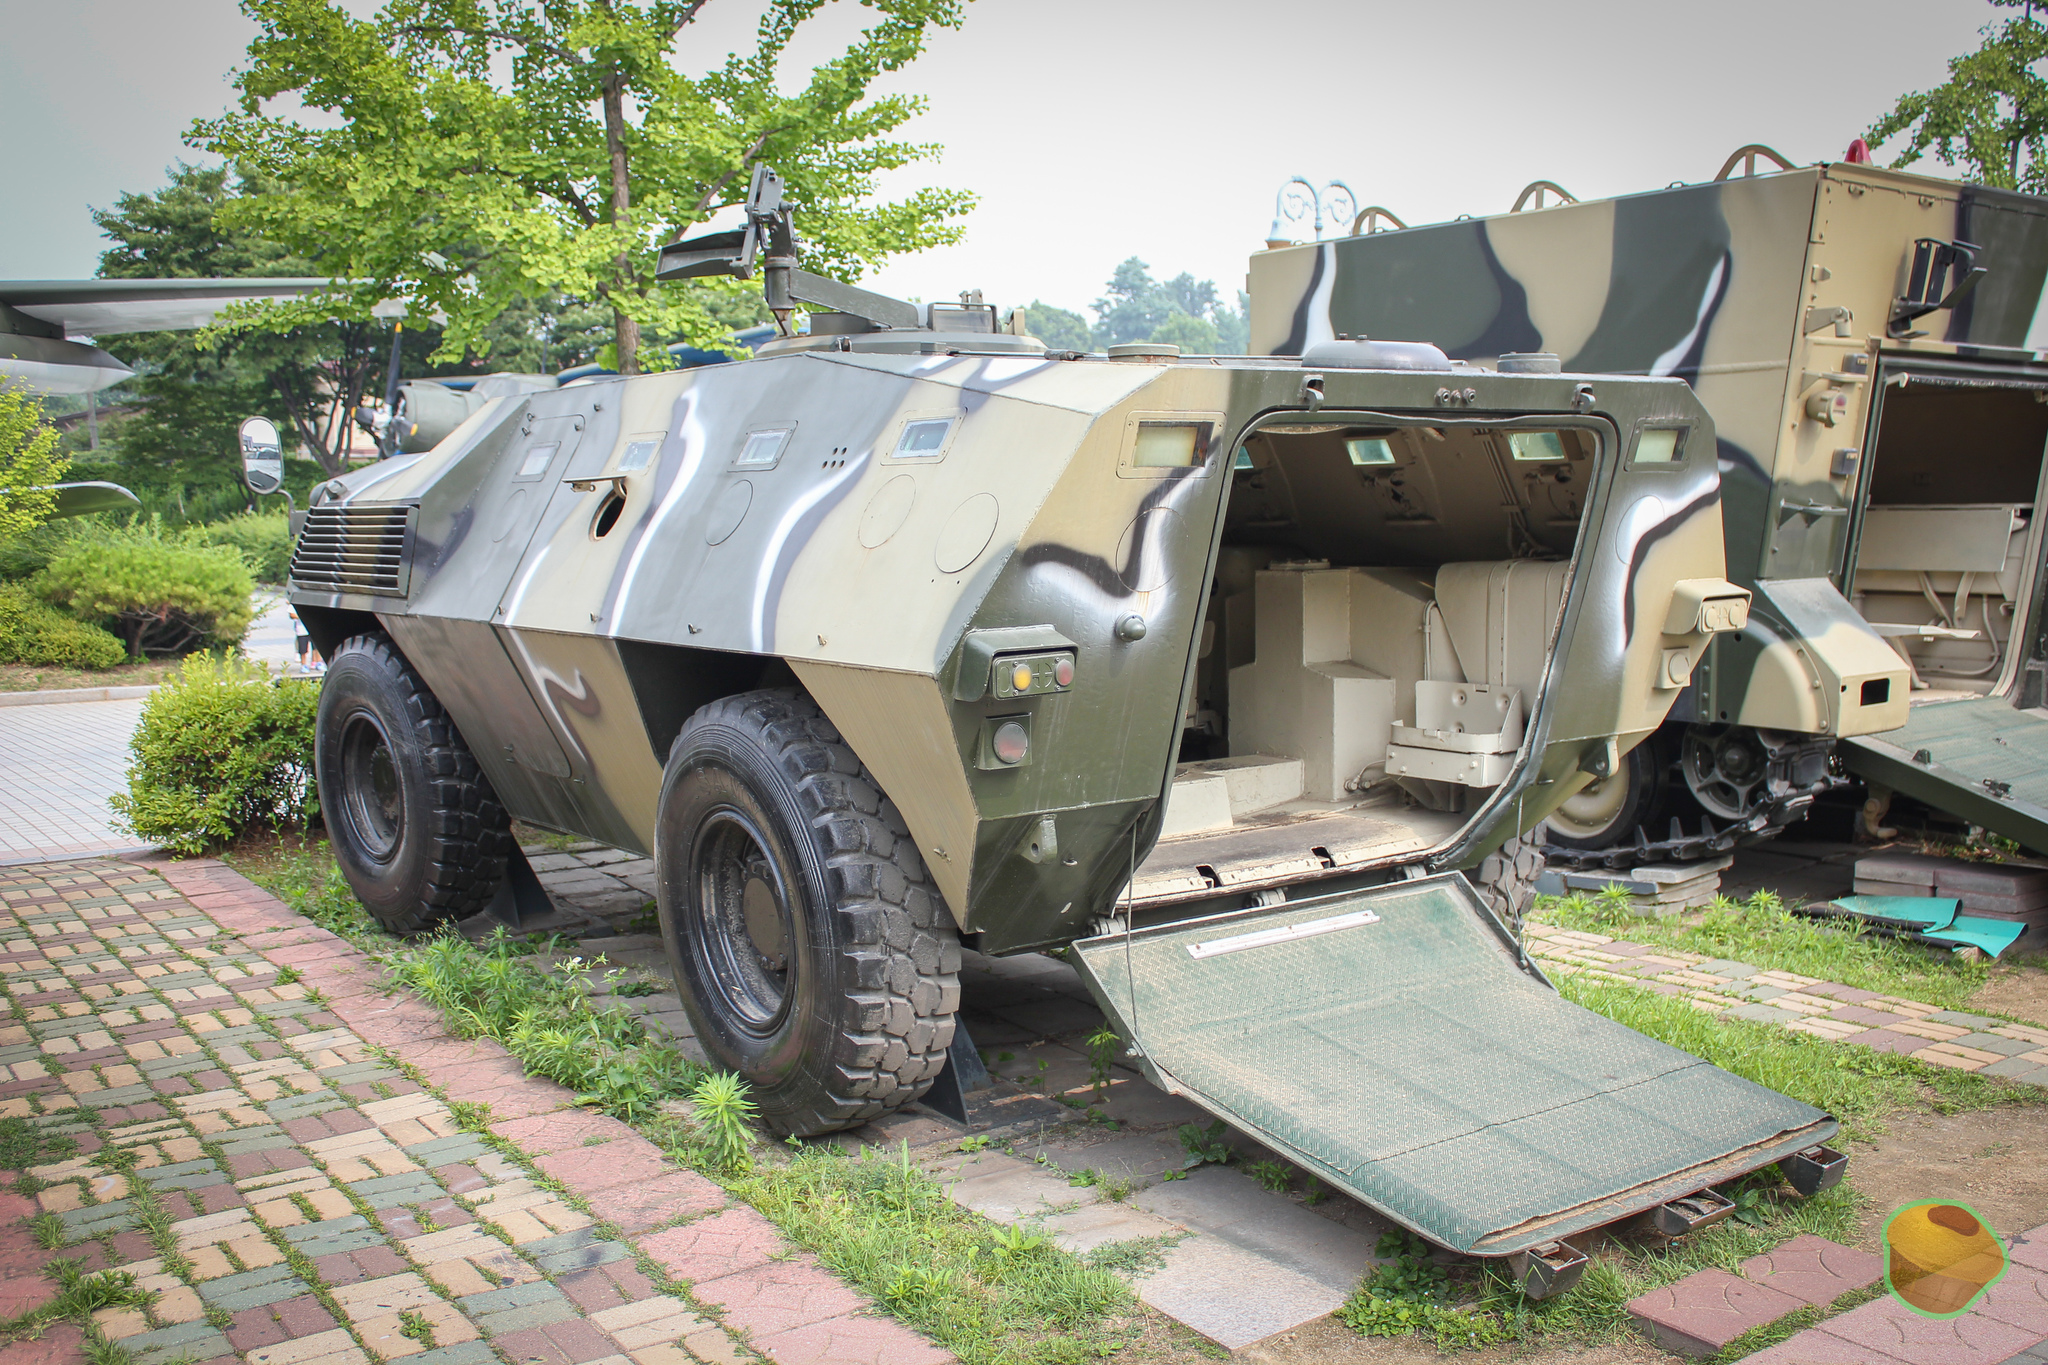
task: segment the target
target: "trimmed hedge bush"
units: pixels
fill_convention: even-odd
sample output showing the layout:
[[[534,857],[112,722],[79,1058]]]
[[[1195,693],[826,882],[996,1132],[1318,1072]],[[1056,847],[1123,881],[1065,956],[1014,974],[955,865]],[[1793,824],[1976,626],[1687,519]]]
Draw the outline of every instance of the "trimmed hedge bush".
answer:
[[[108,669],[126,660],[127,650],[119,639],[97,626],[75,619],[36,599],[26,588],[18,584],[0,583],[0,662],[89,669]]]
[[[139,727],[130,741],[129,791],[109,798],[118,821],[146,841],[187,854],[201,853],[253,829],[301,826],[318,812],[313,750],[319,688],[312,681],[270,678],[263,666],[230,656],[201,654],[188,659],[175,679],[162,685],[145,702]]]
[[[288,519],[284,512],[262,513],[241,514],[221,521],[189,527],[184,534],[188,541],[200,544],[231,546],[241,552],[252,574],[260,583],[279,584],[285,582],[291,550]]]
[[[130,657],[138,661],[148,654],[175,654],[198,647],[236,647],[253,617],[251,575],[240,551],[230,546],[189,544],[148,535],[127,535],[116,539],[76,543],[52,559],[33,584],[42,597],[82,619],[100,624],[127,641]]]

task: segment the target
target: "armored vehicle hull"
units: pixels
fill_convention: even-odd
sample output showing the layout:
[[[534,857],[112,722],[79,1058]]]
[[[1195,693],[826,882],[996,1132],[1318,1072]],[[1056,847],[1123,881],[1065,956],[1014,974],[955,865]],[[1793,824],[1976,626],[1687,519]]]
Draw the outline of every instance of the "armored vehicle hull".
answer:
[[[1555,351],[1568,367],[1684,377],[1715,416],[1730,577],[1757,592],[1747,630],[1718,639],[1660,735],[1632,764],[1552,817],[1560,842],[1636,860],[1639,827],[1662,856],[1700,855],[1794,819],[1830,782],[1830,751],[1873,784],[1873,820],[1894,788],[2038,850],[2048,849],[2048,786],[2012,753],[2048,747],[2048,722],[2026,712],[2042,702],[2040,495],[2047,395],[2048,200],[1857,164],[1831,164],[1266,251],[1251,264],[1253,349],[1290,354],[1338,331],[1420,337],[1482,365],[1517,352]],[[1720,837],[1664,840],[1666,817],[1688,796],[1712,815]]]
[[[1451,953],[1465,972],[1510,979],[1514,1010],[1464,1022],[1471,1045],[1520,1061],[1471,1078],[1494,1098],[1453,1113],[1409,1078],[1369,1071],[1322,1108],[1466,1133],[1478,1187],[1514,1188],[1502,1123],[1541,1126],[1557,1184],[1452,1210],[1420,1167],[1364,1178],[1379,1149],[1357,1132],[1303,1151],[1340,1185],[1446,1243],[1505,1255],[1805,1149],[1834,1131],[1827,1116],[1732,1078],[1727,1105],[1702,1124],[1644,1096],[1702,1064],[1668,1049],[1533,1087],[1512,1037],[1542,1016],[1576,1036],[1643,1040],[1558,999],[1516,949],[1512,922],[1538,863],[1528,843],[1548,812],[1661,724],[1714,633],[1742,627],[1748,594],[1726,582],[1711,426],[1682,382],[1462,370],[1429,349],[1334,345],[1311,362],[1063,355],[929,310],[916,328],[827,327],[736,364],[491,398],[429,452],[393,458],[321,489],[294,556],[291,597],[331,663],[320,723],[321,786],[344,871],[386,923],[409,929],[484,906],[515,854],[507,815],[653,855],[663,931],[701,1044],[749,1081],[772,1129],[804,1135],[859,1122],[923,1095],[955,1046],[959,954],[1080,944],[1099,995],[1160,1082],[1291,1144],[1300,1126],[1261,1120],[1213,1066],[1213,1037],[1152,1035],[1144,1001],[1101,951],[1201,925],[1234,926],[1173,995],[1197,1014],[1261,969],[1270,931],[1328,1007],[1398,990],[1356,976],[1357,932],[1412,969]],[[1264,1047],[1314,1033],[1312,1001],[1269,1002]],[[1610,1137],[1623,1110],[1641,1120],[1626,1143]]]

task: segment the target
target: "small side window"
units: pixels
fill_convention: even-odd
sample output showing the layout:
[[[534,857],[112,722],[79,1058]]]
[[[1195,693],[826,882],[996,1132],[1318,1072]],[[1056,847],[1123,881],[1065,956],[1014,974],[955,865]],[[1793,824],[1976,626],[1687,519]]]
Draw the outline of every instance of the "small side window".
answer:
[[[515,477],[520,478],[532,478],[544,473],[559,448],[559,443],[547,443],[532,447],[527,453]]]
[[[1346,439],[1344,444],[1351,463],[1355,466],[1385,466],[1397,463],[1390,441],[1380,437]]]
[[[617,472],[624,473],[640,472],[649,468],[660,445],[658,440],[642,440],[629,443],[620,458]]]
[[[952,418],[913,420],[905,424],[894,453],[896,459],[935,459],[943,453],[953,422]]]
[[[738,456],[734,462],[735,466],[756,469],[773,467],[778,461],[792,433],[787,427],[749,433]]]
[[[1211,423],[1174,423],[1145,421],[1140,423],[1133,452],[1132,464],[1139,468],[1186,468],[1200,465],[1206,458],[1213,428]]]
[[[1568,459],[1561,434],[1554,431],[1519,431],[1509,433],[1509,443],[1513,459],[1517,461],[1563,463]]]
[[[1673,427],[1649,427],[1639,430],[1631,463],[1635,465],[1672,465],[1682,461],[1686,429]]]

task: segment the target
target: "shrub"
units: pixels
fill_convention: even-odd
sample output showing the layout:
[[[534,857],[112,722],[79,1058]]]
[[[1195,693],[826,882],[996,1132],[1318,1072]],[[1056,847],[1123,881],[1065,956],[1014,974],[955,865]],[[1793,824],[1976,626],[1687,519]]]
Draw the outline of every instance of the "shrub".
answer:
[[[196,854],[256,827],[279,828],[300,825],[317,812],[313,752],[318,686],[304,680],[272,679],[260,665],[227,656],[199,655],[188,660],[176,678],[160,687],[144,704],[140,725],[130,743],[129,791],[109,799],[118,820],[140,837],[180,852]]]
[[[70,461],[58,448],[57,432],[46,423],[41,402],[18,389],[0,386],[0,534],[11,537],[31,531],[52,513],[56,497],[47,488],[62,478]]]
[[[100,623],[127,641],[130,656],[139,661],[146,653],[173,654],[200,647],[234,647],[253,618],[251,576],[240,551],[230,546],[186,544],[164,537],[153,524],[77,541],[53,559],[34,582],[41,596],[84,620]]]
[[[68,616],[38,600],[21,585],[0,583],[0,662],[91,669],[107,669],[122,662],[128,654],[121,641],[103,629]]]
[[[190,543],[230,546],[240,551],[250,571],[258,582],[276,584],[284,583],[288,568],[291,549],[287,515],[282,512],[268,513],[257,512],[231,517],[221,521],[190,527],[184,535]]]

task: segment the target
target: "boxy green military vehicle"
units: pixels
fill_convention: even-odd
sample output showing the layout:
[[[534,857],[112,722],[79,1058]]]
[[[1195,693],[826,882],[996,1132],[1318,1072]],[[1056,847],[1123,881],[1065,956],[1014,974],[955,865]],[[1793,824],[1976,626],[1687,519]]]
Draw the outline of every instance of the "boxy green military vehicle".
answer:
[[[1266,250],[1250,262],[1252,350],[1293,355],[1338,332],[1418,337],[1482,366],[1519,352],[1557,352],[1568,368],[1687,378],[1716,421],[1730,577],[1756,592],[1746,630],[1717,638],[1658,738],[1550,817],[1554,841],[1629,862],[1702,855],[1793,820],[1832,782],[1830,752],[1872,785],[1865,821],[1880,825],[1892,790],[2042,851],[2048,851],[2048,751],[2040,505],[2048,424],[2048,200],[1848,162],[1793,168],[1765,147],[1744,147],[1714,181],[1596,202],[1528,207],[1558,187],[1538,181],[1507,214]],[[1683,792],[1713,817],[1703,834],[1666,825]]]
[[[1712,426],[1682,382],[1464,369],[1428,346],[1332,342],[1297,360],[1051,353],[976,302],[908,306],[800,272],[775,180],[760,173],[746,230],[668,248],[663,277],[763,269],[771,306],[831,305],[745,362],[551,389],[507,378],[430,449],[361,469],[318,489],[292,559],[291,598],[328,662],[316,742],[323,809],[350,885],[387,926],[407,931],[484,909],[518,861],[509,816],[653,855],[662,930],[700,1043],[746,1080],[775,1132],[814,1135],[914,1102],[966,1044],[955,1023],[962,944],[992,955],[1065,946],[1150,1074],[1437,1241],[1489,1255],[1522,1252],[1781,1159],[1825,1179],[1809,1152],[1835,1131],[1827,1117],[1560,1000],[1515,942],[1512,902],[1537,869],[1526,836],[1558,802],[1658,726],[1714,632],[1741,628],[1748,594],[1724,581]]]

